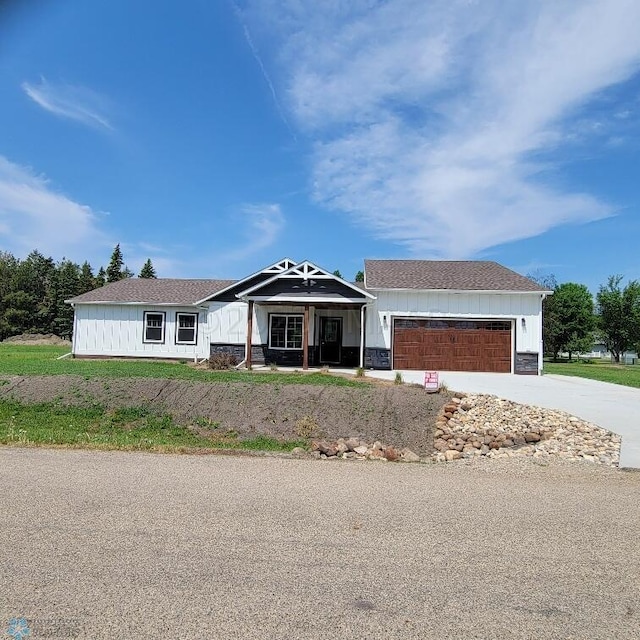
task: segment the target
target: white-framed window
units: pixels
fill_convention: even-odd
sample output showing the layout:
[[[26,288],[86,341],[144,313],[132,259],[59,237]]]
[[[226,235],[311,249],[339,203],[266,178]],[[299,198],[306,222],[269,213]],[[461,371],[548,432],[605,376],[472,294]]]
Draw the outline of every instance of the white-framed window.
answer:
[[[298,314],[271,314],[270,319],[269,342],[269,348],[275,349],[296,350],[302,350],[303,346],[303,316]]]
[[[197,344],[197,323],[198,315],[195,313],[186,313],[178,312],[176,315],[176,344]]]
[[[165,312],[156,312],[146,311],[144,314],[144,338],[143,342],[148,343],[164,343],[165,335]]]

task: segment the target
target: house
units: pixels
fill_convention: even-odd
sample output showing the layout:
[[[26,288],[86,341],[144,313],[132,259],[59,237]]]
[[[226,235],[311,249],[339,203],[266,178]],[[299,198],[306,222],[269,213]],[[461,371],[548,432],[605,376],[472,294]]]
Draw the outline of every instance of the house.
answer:
[[[178,279],[124,279],[68,300],[74,307],[73,353],[75,357],[133,357],[205,359],[216,353],[230,353],[247,365],[272,363],[305,368],[324,365],[384,369],[483,371],[538,375],[542,367],[542,300],[549,293],[534,282],[492,261],[365,260],[365,283],[349,283],[309,261],[296,262],[286,258],[238,281]]]

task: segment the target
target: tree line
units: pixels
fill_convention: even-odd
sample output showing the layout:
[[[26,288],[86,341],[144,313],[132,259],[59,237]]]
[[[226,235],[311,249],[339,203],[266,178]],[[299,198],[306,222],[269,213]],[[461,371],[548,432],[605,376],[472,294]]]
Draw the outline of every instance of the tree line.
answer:
[[[632,279],[623,285],[623,275],[613,275],[608,278],[607,282],[599,287],[595,300],[585,285],[571,282],[558,284],[553,275],[539,277],[530,275],[530,277],[549,290],[553,290],[553,295],[547,297],[543,303],[543,336],[545,355],[557,359],[560,353],[568,353],[570,360],[573,354],[591,352],[595,343],[602,343],[611,354],[616,362],[620,362],[621,356],[627,351],[632,350],[640,354],[640,282]]]
[[[52,333],[65,338],[70,338],[73,330],[73,308],[65,300],[118,280],[133,277],[134,273],[126,267],[119,243],[114,249],[107,267],[100,267],[96,273],[88,261],[78,264],[65,258],[56,263],[51,257],[46,257],[36,249],[22,260],[8,252],[0,251],[0,340],[23,333]],[[149,258],[144,265],[138,276],[142,278],[156,278],[155,270]]]

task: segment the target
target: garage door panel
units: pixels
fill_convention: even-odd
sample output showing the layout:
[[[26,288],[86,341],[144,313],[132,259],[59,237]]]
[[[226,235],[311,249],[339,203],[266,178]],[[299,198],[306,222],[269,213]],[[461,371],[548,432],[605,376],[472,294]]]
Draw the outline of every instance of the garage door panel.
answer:
[[[500,321],[479,321],[436,319],[413,319],[409,320],[395,320],[394,325],[394,369],[424,369],[462,371],[511,372],[512,328],[510,322]]]

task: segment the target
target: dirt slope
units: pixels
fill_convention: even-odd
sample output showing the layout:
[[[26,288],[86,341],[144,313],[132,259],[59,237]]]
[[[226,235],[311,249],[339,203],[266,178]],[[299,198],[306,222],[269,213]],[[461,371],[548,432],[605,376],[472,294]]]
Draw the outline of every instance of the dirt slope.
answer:
[[[75,376],[4,377],[6,383],[0,385],[0,399],[14,398],[27,403],[59,401],[63,404],[76,405],[100,404],[109,409],[125,406],[152,406],[157,412],[169,412],[180,424],[199,424],[218,423],[217,429],[234,429],[240,436],[269,435],[290,439],[303,437],[336,439],[340,437],[358,436],[371,442],[378,440],[397,447],[409,447],[421,455],[432,452],[435,417],[447,399],[447,395],[427,394],[420,387],[372,384],[358,387],[229,383],[210,383],[146,378],[120,379],[86,379]]]

